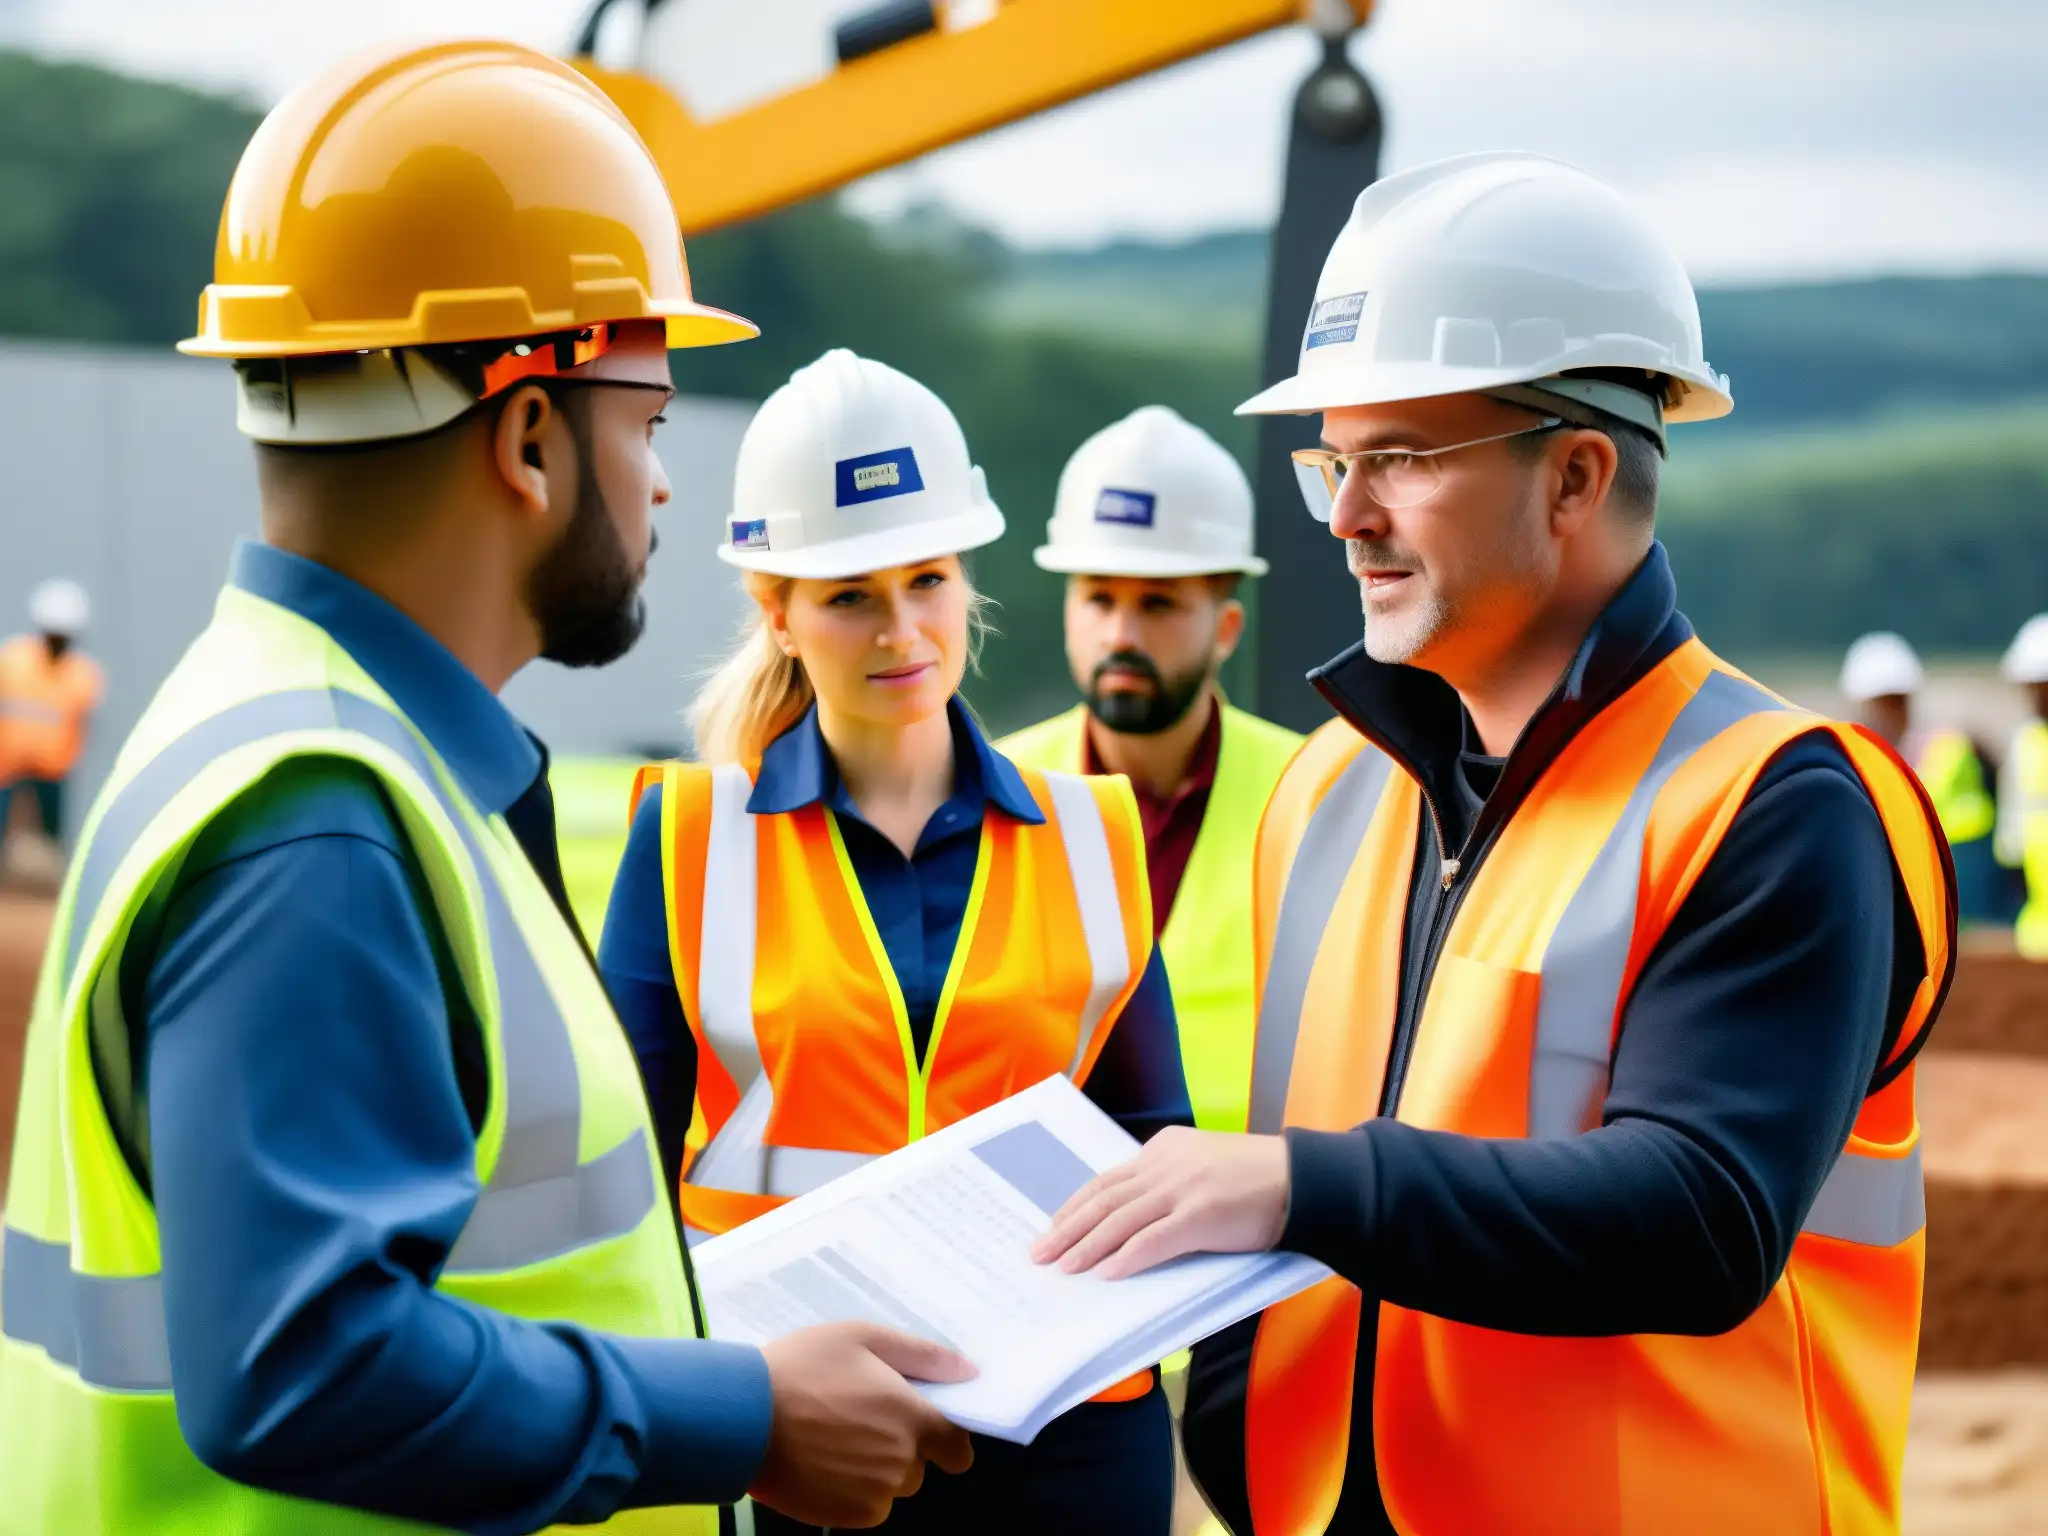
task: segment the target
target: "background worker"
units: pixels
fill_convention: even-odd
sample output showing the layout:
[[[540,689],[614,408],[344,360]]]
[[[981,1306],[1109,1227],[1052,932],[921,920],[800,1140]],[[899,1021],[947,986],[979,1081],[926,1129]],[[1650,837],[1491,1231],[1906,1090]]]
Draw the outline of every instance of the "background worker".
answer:
[[[1338,1277],[1268,1311],[1255,1329],[1197,1348],[1185,1437],[1192,1470],[1238,1533],[1358,1533],[1896,1531],[1925,1249],[1911,1066],[1949,975],[1954,920],[1937,829],[1908,773],[1860,733],[1793,709],[1718,661],[1690,631],[1653,524],[1665,424],[1728,411],[1727,384],[1704,363],[1695,298],[1676,256],[1615,192],[1577,170],[1529,155],[1483,155],[1430,165],[1380,182],[1360,197],[1322,272],[1297,372],[1244,409],[1320,414],[1325,449],[1302,451],[1361,590],[1366,639],[1314,675],[1341,718],[1314,735],[1277,787],[1260,836],[1257,903],[1263,979],[1249,1137],[1173,1131],[1075,1197],[1040,1254],[1114,1277],[1191,1251],[1287,1248],[1323,1259]]]
[[[53,841],[62,836],[65,786],[84,748],[89,720],[104,694],[104,680],[98,664],[77,646],[90,621],[89,596],[77,582],[59,579],[39,583],[29,598],[30,632],[0,644],[0,840],[8,833],[17,791],[33,795],[39,831]]]
[[[1958,919],[1986,923],[2011,920],[2005,895],[2006,881],[1992,853],[1992,833],[1996,814],[1982,754],[1967,732],[1954,728],[1916,728],[1913,721],[1914,697],[1924,681],[1921,660],[1907,641],[1893,632],[1876,632],[1859,637],[1847,650],[1839,679],[1839,691],[1856,709],[1856,718],[1903,755],[1926,787],[1949,844],[1956,869]]]
[[[2030,618],[2017,633],[2001,660],[2002,675],[2025,692],[2029,717],[2016,729],[2001,769],[1995,842],[1998,861],[2022,874],[2026,897],[2015,924],[2015,944],[2021,954],[2034,959],[2048,959],[2048,613]]]
[[[1164,406],[1146,406],[1083,442],[1062,472],[1046,544],[1034,553],[1040,568],[1066,574],[1065,649],[1083,704],[1005,739],[999,748],[1020,763],[1047,770],[1125,775],[1133,786],[1144,831],[1154,927],[1172,984],[1185,1073],[1198,1126],[1216,1130],[1244,1130],[1251,1055],[1253,988],[1249,874],[1258,818],[1300,736],[1229,705],[1217,677],[1243,636],[1246,615],[1236,593],[1242,579],[1265,574],[1265,562],[1253,554],[1253,496],[1241,467],[1220,444]]]
[[[926,1456],[961,1465],[968,1447],[895,1369],[956,1377],[967,1368],[945,1351],[876,1328],[811,1329],[760,1351],[706,1342],[630,1049],[567,912],[541,749],[494,695],[536,655],[583,667],[613,661],[640,636],[652,513],[670,494],[651,439],[672,390],[665,347],[747,338],[753,326],[691,299],[673,207],[645,147],[605,97],[567,66],[506,42],[451,42],[355,57],[285,97],[244,150],[191,352],[237,360],[240,426],[256,441],[263,542],[240,547],[214,617],[146,711],[105,790],[54,923],[31,1026],[6,1216],[0,1379],[0,1480],[8,1529],[71,1533],[354,1533],[438,1526],[512,1533],[563,1523],[706,1536],[744,1491],[832,1525],[870,1525],[919,1480]]]
[[[1140,1138],[1190,1120],[1166,976],[1154,946],[1137,809],[1123,780],[1021,770],[990,746],[956,693],[971,658],[977,602],[959,555],[998,539],[1005,526],[950,410],[921,383],[841,349],[801,369],[759,409],[739,448],[726,561],[739,569],[757,612],[732,657],[698,697],[691,714],[700,761],[652,771],[636,812],[601,948],[603,970],[639,1051],[668,1168],[691,1236],[724,1231],[1060,1071]],[[1147,1372],[1053,1422],[1027,1447],[978,1439],[970,1472],[932,1478],[888,1520],[889,1531],[953,1533],[1020,1529],[1167,1536],[1175,1475],[1165,1397]],[[757,1532],[797,1528],[763,1511]]]

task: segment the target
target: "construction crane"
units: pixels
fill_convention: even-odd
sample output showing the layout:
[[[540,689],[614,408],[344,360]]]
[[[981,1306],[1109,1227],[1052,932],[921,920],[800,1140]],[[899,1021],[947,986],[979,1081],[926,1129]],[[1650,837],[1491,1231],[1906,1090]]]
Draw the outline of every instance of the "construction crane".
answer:
[[[1274,235],[1263,372],[1268,382],[1290,372],[1322,259],[1356,196],[1377,174],[1382,118],[1369,84],[1349,59],[1345,43],[1370,17],[1374,0],[889,0],[838,18],[823,72],[718,115],[695,115],[679,80],[665,78],[650,38],[705,0],[597,0],[577,40],[576,63],[613,98],[649,144],[668,181],[686,236],[757,217],[968,138],[1274,29],[1306,24],[1322,39],[1323,57],[1295,94],[1283,207]],[[1258,704],[1271,717],[1305,727],[1321,720],[1322,708],[1301,680],[1307,669],[1357,638],[1358,597],[1320,528],[1301,516],[1289,452],[1316,439],[1313,420],[1271,417],[1260,423],[1257,474],[1261,548],[1288,597],[1260,608],[1256,668]],[[788,0],[724,0],[745,7],[750,24],[799,10]],[[597,58],[623,19],[629,66],[608,66]]]

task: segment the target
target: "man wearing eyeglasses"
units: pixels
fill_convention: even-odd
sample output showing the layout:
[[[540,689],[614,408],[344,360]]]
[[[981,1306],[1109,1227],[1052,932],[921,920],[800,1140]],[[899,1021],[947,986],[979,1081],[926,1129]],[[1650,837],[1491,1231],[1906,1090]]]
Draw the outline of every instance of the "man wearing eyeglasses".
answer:
[[[1038,1248],[1041,1260],[1118,1277],[1191,1252],[1285,1248],[1322,1259],[1333,1278],[1197,1350],[1185,1433],[1191,1469],[1239,1535],[1895,1531],[1921,1297],[1924,1221],[1912,1068],[1951,975],[1955,890],[1933,813],[1904,765],[1867,733],[1796,710],[1716,657],[1691,631],[1653,525],[1666,425],[1728,412],[1727,382],[1705,364],[1694,293],[1674,255],[1613,190],[1567,166],[1525,155],[1482,155],[1423,167],[1362,195],[1324,270],[1296,373],[1247,404],[1248,413],[1321,413],[1324,447],[1296,455],[1311,510],[1345,543],[1365,614],[1364,642],[1312,674],[1339,717],[1314,736],[1280,782],[1261,829],[1253,899],[1260,1004],[1247,1137],[1172,1130],[1076,1196]]]

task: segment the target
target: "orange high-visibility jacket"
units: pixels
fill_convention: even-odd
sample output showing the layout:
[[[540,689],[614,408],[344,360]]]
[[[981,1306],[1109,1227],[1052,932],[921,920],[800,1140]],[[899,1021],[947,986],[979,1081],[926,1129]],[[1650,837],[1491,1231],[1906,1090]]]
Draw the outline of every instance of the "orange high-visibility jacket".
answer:
[[[104,681],[98,664],[74,648],[53,661],[39,635],[21,635],[0,646],[0,785],[19,779],[62,780],[72,771],[82,750],[88,718],[101,699]]]
[[[821,805],[765,816],[747,812],[753,777],[745,767],[674,764],[643,771],[636,795],[652,782],[662,783],[663,876],[673,967],[699,1056],[698,1095],[680,1201],[690,1235],[719,1233],[1059,1072],[1084,1083],[1118,1017],[1148,967],[1153,940],[1141,825],[1127,780],[1019,770],[1047,821],[1036,827],[994,813],[984,817],[977,867],[951,968],[920,1065],[901,993],[830,811]]]
[[[1458,1536],[1493,1531],[1658,1536],[1756,1531],[1788,1536],[1895,1531],[1922,1292],[1924,1199],[1910,1054],[1924,1037],[1951,969],[1954,885],[1937,821],[1912,773],[1868,733],[1796,710],[1689,640],[1591,720],[1539,779],[1471,878],[1425,998],[1395,1116],[1408,1124],[1484,1137],[1564,1138],[1600,1125],[1614,1036],[1637,976],[1765,766],[1796,735],[1827,730],[1839,740],[1878,808],[1921,930],[1928,966],[1895,1048],[1797,1239],[1787,1268],[1758,1312],[1722,1336],[1535,1337],[1464,1325],[1384,1302],[1379,1308],[1372,1413],[1379,1484],[1395,1527],[1408,1536]],[[1312,737],[1279,785],[1260,834],[1254,907],[1261,997],[1250,1129],[1348,1129],[1377,1113],[1396,1018],[1402,938],[1422,800],[1418,784],[1341,720]],[[1265,1314],[1255,1344],[1245,1411],[1248,1488],[1257,1536],[1322,1536],[1342,1490],[1362,1308],[1359,1290],[1335,1278]]]

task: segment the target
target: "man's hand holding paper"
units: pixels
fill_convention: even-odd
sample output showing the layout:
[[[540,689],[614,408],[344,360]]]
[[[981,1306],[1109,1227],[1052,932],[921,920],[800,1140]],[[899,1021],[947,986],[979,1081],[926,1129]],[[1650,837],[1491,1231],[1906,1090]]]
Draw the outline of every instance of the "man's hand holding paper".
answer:
[[[1287,1148],[1281,1137],[1206,1132],[1175,1127],[1160,1132],[1134,1160],[1101,1173],[1062,1207],[1049,1230],[1033,1247],[1033,1258],[1075,1275],[1094,1270],[1107,1280],[1120,1279],[1194,1253],[1254,1253],[1270,1251],[1282,1233],[1288,1208],[1289,1172]]]
[[[1132,1271],[1122,1280],[1034,1261],[1034,1249],[1064,1209],[1090,1212],[1106,1190],[1105,1215],[1128,1205],[1116,1192],[1143,1193],[1140,1213],[1180,1209],[1180,1183],[1159,1184],[1134,1140],[1065,1079],[1054,1077],[693,1250],[713,1336],[765,1345],[821,1324],[858,1322],[928,1340],[972,1361],[980,1374],[967,1381],[924,1382],[916,1387],[956,1426],[1025,1444],[1052,1418],[1133,1373],[1325,1277],[1322,1266],[1299,1256],[1206,1253],[1157,1264],[1138,1249],[1123,1256]],[[1285,1147],[1271,1139],[1251,1157],[1220,1162],[1203,1157],[1212,1142],[1239,1144],[1247,1139],[1163,1133],[1189,1149],[1202,1171],[1185,1175],[1201,1209],[1230,1213],[1220,1226],[1203,1219],[1188,1230],[1248,1247],[1271,1246],[1285,1208]],[[1170,1225],[1156,1247],[1188,1246]]]

